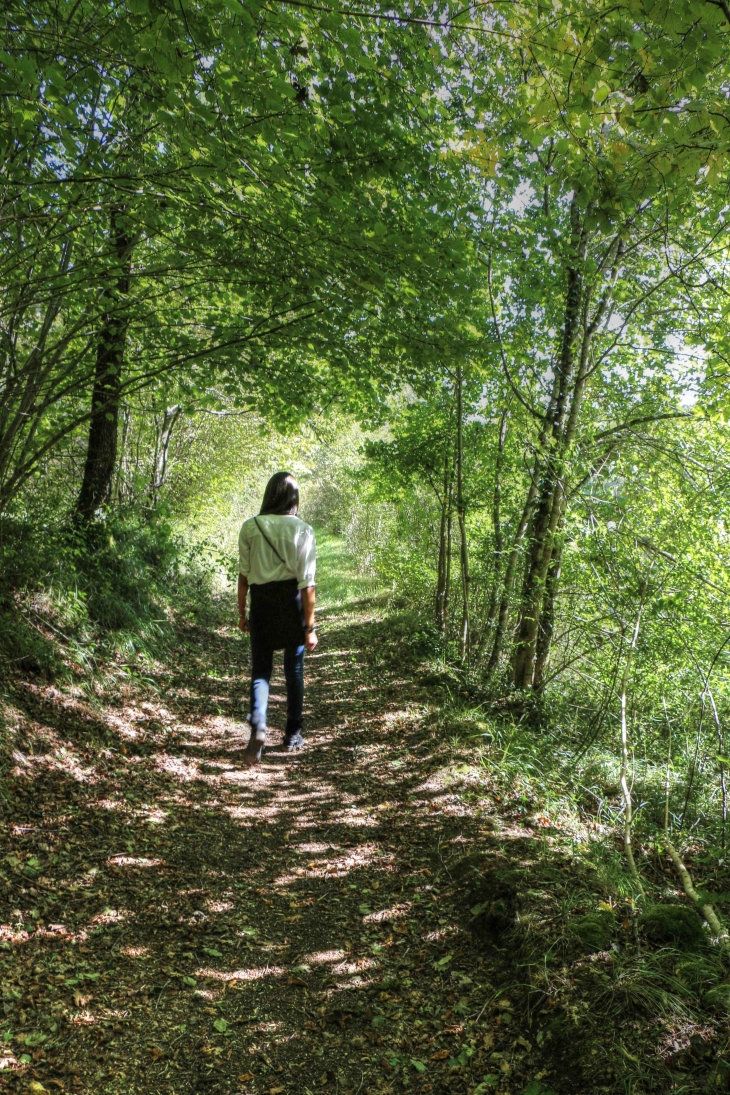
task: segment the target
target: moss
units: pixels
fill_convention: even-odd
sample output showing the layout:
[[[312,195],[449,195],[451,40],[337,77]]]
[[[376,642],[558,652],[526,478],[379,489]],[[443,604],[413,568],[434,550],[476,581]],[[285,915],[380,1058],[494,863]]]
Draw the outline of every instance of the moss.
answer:
[[[714,1011],[721,1014],[730,1014],[730,984],[721,984],[707,992],[703,997],[704,1003]]]
[[[717,985],[722,976],[722,969],[719,965],[702,958],[694,958],[681,962],[676,971],[681,982],[691,989],[705,991]]]
[[[610,910],[606,909],[593,912],[579,918],[569,925],[569,931],[580,944],[582,949],[587,953],[591,953],[605,950],[609,947],[616,924],[615,914]]]
[[[701,917],[695,909],[682,905],[657,905],[646,910],[640,918],[640,925],[646,937],[657,944],[672,944],[683,949],[695,949],[706,946],[707,942]]]

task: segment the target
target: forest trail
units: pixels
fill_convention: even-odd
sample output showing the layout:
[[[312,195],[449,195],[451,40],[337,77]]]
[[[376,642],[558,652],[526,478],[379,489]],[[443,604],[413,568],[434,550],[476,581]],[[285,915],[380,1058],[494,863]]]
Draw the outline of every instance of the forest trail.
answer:
[[[424,691],[399,668],[399,649],[382,644],[384,630],[368,600],[322,610],[320,646],[307,659],[306,749],[291,757],[278,748],[284,712],[282,673],[272,683],[271,732],[262,765],[253,772],[244,766],[247,644],[235,628],[232,604],[218,603],[212,619],[190,621],[181,631],[173,662],[158,667],[141,700],[139,686],[121,680],[95,708],[44,685],[26,685],[16,710],[30,744],[11,781],[11,798],[4,806],[6,896],[0,957],[6,999],[5,1056],[0,1082],[9,1091],[111,1093],[311,1093],[544,1091],[527,1067],[532,1047],[496,972],[465,926],[470,914],[456,902],[451,866],[488,836],[449,782],[437,737],[423,729]]]

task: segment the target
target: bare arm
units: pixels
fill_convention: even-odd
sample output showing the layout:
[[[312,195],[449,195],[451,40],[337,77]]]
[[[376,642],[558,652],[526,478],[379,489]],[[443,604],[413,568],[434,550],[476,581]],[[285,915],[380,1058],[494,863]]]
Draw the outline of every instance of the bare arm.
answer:
[[[238,602],[239,624],[239,629],[244,632],[248,632],[249,629],[246,617],[246,602],[248,591],[248,579],[243,574],[239,573],[238,580]]]
[[[306,628],[315,628],[315,586],[311,586],[301,589],[301,595],[302,605]],[[317,645],[318,639],[315,630],[305,632],[305,648],[310,651],[314,650]]]

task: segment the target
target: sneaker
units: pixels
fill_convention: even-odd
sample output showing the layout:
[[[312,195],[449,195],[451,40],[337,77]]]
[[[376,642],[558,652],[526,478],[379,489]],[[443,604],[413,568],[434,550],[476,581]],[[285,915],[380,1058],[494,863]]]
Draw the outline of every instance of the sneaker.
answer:
[[[303,747],[303,738],[301,732],[297,732],[291,736],[285,736],[283,743],[283,746],[287,751],[292,752]]]
[[[261,761],[266,735],[266,731],[256,730],[252,725],[251,734],[244,755],[244,762],[247,766],[252,767],[258,765]]]
[[[244,764],[250,767],[253,767],[260,764],[263,749],[263,745],[257,745],[255,743],[253,748],[247,747],[243,758]]]

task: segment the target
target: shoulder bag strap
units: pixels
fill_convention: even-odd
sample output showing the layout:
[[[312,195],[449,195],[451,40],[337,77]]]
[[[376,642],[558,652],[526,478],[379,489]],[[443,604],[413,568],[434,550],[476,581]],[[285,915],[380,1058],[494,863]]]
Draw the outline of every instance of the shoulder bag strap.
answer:
[[[281,563],[290,570],[289,564],[284,560],[279,552],[260,525],[256,516],[255,515],[254,520],[257,527],[266,541]]]

